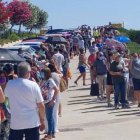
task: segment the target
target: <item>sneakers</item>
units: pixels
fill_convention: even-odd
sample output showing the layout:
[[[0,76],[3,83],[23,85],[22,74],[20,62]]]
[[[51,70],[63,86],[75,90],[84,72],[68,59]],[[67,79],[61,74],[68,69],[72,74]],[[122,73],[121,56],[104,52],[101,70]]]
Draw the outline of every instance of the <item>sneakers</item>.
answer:
[[[113,107],[113,104],[109,103],[108,102],[108,107]]]
[[[115,105],[115,110],[118,110],[119,109],[119,105]]]
[[[127,109],[131,108],[129,105],[125,104],[126,105],[122,105],[122,109]]]

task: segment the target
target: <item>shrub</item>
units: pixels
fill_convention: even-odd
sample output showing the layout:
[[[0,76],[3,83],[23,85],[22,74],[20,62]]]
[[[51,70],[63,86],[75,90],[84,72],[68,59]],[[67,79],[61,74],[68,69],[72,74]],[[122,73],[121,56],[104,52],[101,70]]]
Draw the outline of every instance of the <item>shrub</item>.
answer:
[[[15,33],[14,33],[10,34],[11,35],[7,38],[12,41],[16,41],[20,39],[20,37]]]

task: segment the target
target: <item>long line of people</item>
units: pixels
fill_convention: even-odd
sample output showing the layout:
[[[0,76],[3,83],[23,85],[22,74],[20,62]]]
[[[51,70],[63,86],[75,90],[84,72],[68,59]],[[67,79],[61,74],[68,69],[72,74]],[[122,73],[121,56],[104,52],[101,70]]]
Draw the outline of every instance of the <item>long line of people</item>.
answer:
[[[80,74],[76,80],[74,81],[77,86],[79,80],[83,77],[83,86],[87,85],[86,84],[86,66],[90,69],[91,83],[92,85],[96,81],[99,85],[99,96],[96,98],[101,101],[106,99],[108,107],[115,107],[115,109],[118,109],[121,102],[122,108],[129,108],[129,101],[128,94],[132,85],[134,88],[134,96],[138,103],[138,107],[140,107],[140,59],[139,55],[135,53],[130,55],[128,50],[126,48],[122,50],[114,47],[110,48],[106,45],[106,40],[115,38],[118,32],[110,26],[100,27],[93,29],[93,35],[90,27],[86,27],[82,26],[79,30],[74,32],[71,36],[67,38],[67,44],[63,45],[58,45],[54,46],[49,44],[42,44],[37,56],[33,57],[33,59],[27,59],[27,62],[23,62],[18,65],[7,64],[1,67],[0,74],[0,101],[5,103],[1,105],[0,112],[1,118],[1,122],[3,122],[7,119],[7,125],[11,119],[10,130],[10,136],[5,136],[10,138],[8,140],[22,140],[24,135],[26,139],[39,140],[39,130],[45,130],[46,136],[45,134],[44,140],[55,138],[55,135],[58,130],[58,116],[62,116],[61,105],[62,107],[61,101],[60,86],[63,80],[65,83],[65,89],[67,89],[69,84],[69,78],[71,78],[69,63],[71,58],[78,54],[79,58],[78,67]],[[24,57],[24,52],[20,48],[19,53],[20,56]],[[111,99],[111,94],[114,93],[114,105],[112,104]],[[86,56],[87,49],[89,50],[90,54],[88,58]],[[5,101],[4,92],[6,97]]]
[[[98,98],[99,100],[103,100],[107,98],[107,101],[108,107],[115,107],[115,109],[119,109],[121,103],[122,108],[130,108],[129,101],[129,95],[134,96],[133,101],[135,100],[138,101],[138,107],[140,107],[139,101],[140,85],[139,74],[140,76],[140,59],[138,53],[130,54],[126,47],[122,49],[118,48],[114,48],[112,45],[112,48],[109,48],[106,43],[106,39],[114,39],[118,32],[115,30],[106,26],[108,27],[102,27],[94,30],[95,41],[93,41],[91,47],[89,48],[90,54],[89,59],[88,57],[88,62],[90,66],[91,79],[91,83],[92,83],[97,80],[97,81],[99,85],[99,94]],[[111,99],[110,97],[113,92],[114,94],[114,104],[115,105],[111,104]],[[132,92],[129,94],[130,90]]]
[[[69,55],[64,45],[60,45],[55,47],[53,51],[44,53],[47,56],[50,52],[50,56],[47,60],[27,59],[27,62],[23,62],[18,65],[10,64],[6,64],[1,67],[0,74],[0,102],[3,102],[0,107],[1,127],[4,123],[6,128],[10,122],[10,133],[6,132],[5,129],[1,128],[1,137],[11,140],[18,140],[23,139],[24,134],[26,139],[30,139],[39,140],[39,125],[41,130],[45,130],[46,136],[45,134],[44,140],[48,139],[55,138],[55,135],[58,130],[58,116],[61,116],[62,112],[61,111],[61,103],[60,90],[62,81],[66,81],[63,88],[68,89],[68,71],[70,74],[69,67],[69,61],[70,63]],[[4,103],[4,93],[7,98]],[[19,54],[23,53],[21,50]],[[46,114],[46,119],[44,118]]]

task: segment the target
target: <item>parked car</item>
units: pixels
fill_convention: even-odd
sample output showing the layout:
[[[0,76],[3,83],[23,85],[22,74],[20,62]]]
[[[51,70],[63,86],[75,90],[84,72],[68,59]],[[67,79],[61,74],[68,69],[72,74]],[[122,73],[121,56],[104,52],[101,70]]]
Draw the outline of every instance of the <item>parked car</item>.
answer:
[[[22,45],[27,46],[29,46],[35,50],[38,51],[40,48],[40,44],[41,46],[42,42],[32,42],[24,41],[26,42],[22,42],[14,45],[15,46],[24,46]]]
[[[35,51],[32,47],[24,45],[21,45],[17,46],[13,46],[5,48],[7,49],[14,52],[18,53],[18,51],[21,47],[23,51],[25,56],[27,57],[25,58],[34,58],[32,57],[36,55],[36,49]]]
[[[40,36],[36,37],[28,38],[21,40],[24,42],[40,42],[45,43],[47,39],[45,36]]]
[[[65,30],[63,29],[52,29],[54,30],[49,30],[45,33],[48,34],[55,34],[65,32]]]

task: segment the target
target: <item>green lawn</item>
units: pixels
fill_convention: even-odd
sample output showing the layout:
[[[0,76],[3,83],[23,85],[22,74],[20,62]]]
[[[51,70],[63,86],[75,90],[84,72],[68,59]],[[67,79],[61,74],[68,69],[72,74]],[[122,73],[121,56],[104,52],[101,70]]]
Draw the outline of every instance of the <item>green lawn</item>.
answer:
[[[127,46],[127,47],[130,51],[130,53],[140,53],[140,44],[134,43],[136,42],[130,42],[132,43],[128,43]]]

